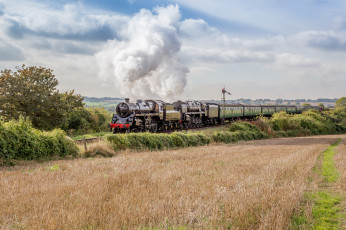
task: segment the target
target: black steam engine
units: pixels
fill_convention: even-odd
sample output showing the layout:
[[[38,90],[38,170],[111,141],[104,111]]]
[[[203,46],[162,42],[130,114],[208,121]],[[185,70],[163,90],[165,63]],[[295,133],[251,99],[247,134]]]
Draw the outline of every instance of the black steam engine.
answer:
[[[153,132],[178,129],[200,127],[207,125],[219,123],[220,109],[219,105],[210,103],[203,103],[196,101],[187,101],[185,102],[179,101],[172,103],[166,103],[160,100],[138,100],[134,103],[129,102],[129,99],[125,99],[125,101],[118,104],[116,108],[116,114],[113,115],[112,121],[109,125],[112,129],[114,133],[121,132],[141,132],[148,131]]]

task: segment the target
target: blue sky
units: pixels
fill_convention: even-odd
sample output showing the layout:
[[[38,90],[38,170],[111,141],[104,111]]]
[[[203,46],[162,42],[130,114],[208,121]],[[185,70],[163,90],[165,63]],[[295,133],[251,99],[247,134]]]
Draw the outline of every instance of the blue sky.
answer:
[[[137,97],[171,98],[176,99],[219,99],[221,89],[224,85],[233,93],[232,98],[318,98],[327,97],[331,98],[345,96],[346,86],[346,2],[341,0],[246,0],[240,1],[228,0],[185,0],[115,0],[83,1],[63,0],[58,1],[42,0],[0,0],[0,68],[14,68],[23,64],[43,66],[53,69],[59,81],[61,90],[75,89],[76,92],[86,96]]]

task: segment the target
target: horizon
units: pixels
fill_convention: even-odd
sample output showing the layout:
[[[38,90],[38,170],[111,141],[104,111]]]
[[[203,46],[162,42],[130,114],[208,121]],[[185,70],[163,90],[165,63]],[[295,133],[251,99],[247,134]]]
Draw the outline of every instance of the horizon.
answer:
[[[315,101],[326,100],[337,100],[341,98],[318,98],[314,99],[310,98],[298,98],[294,99],[280,98],[270,99],[272,98],[254,98],[256,99],[250,98],[238,98],[236,99],[226,99],[226,101],[239,100],[253,100],[251,101],[260,100],[268,100],[272,101],[279,100],[288,101],[307,100]],[[86,98],[105,99],[124,99],[127,97],[93,97],[81,95],[82,97]],[[204,101],[205,100],[216,100],[214,101],[222,100],[222,98],[218,99],[185,99],[188,100],[196,100],[196,101],[200,100]],[[137,99],[133,99],[129,98],[131,100],[135,100]],[[177,100],[179,100],[178,98]]]

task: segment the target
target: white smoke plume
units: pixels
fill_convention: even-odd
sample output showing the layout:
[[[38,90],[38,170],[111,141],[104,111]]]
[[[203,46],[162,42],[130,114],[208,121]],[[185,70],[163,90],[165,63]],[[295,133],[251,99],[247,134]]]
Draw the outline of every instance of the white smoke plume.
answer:
[[[123,26],[119,33],[119,38],[107,42],[103,48],[96,56],[100,69],[99,75],[101,79],[107,81],[112,80],[122,96],[134,98],[141,98],[147,99],[150,98],[162,99],[170,101],[180,96],[183,92],[187,82],[187,74],[190,70],[180,62],[177,56],[181,48],[181,44],[178,37],[180,15],[179,6],[170,5],[166,7],[157,7],[152,11],[143,9],[129,20],[127,24]]]

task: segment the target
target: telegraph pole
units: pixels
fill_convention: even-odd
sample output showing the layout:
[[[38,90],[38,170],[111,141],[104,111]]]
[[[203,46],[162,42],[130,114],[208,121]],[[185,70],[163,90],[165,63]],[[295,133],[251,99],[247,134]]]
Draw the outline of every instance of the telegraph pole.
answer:
[[[225,114],[225,95],[226,93],[230,95],[231,95],[231,93],[227,91],[226,92],[225,86],[222,90],[222,93],[223,97],[222,95],[223,107],[223,119],[222,123],[224,126]]]

